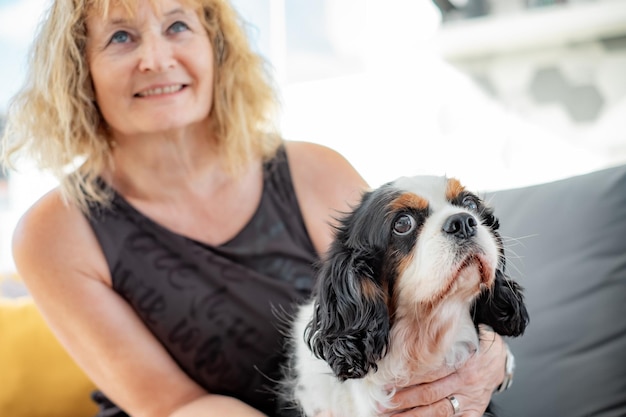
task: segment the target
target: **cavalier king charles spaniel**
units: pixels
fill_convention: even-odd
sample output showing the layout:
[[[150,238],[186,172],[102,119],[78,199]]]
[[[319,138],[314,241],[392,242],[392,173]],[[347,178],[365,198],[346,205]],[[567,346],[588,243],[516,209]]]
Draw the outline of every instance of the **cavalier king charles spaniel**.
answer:
[[[467,191],[457,180],[444,177],[417,176],[400,178],[364,194],[360,203],[338,223],[334,240],[319,269],[316,286],[311,301],[299,308],[290,331],[290,361],[286,383],[289,398],[309,417],[328,410],[335,417],[372,417],[378,415],[380,407],[391,407],[395,386],[402,386],[415,377],[442,366],[459,366],[479,349],[479,324],[487,325],[500,335],[516,337],[524,332],[528,319],[521,287],[506,275],[504,251],[497,218],[477,195]]]

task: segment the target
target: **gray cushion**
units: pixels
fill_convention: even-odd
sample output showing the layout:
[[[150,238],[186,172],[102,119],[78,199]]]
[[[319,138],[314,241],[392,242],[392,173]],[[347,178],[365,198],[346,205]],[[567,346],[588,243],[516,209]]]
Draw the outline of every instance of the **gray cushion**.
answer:
[[[487,193],[486,198],[493,206],[501,222],[501,229],[509,256],[508,273],[524,286],[531,323],[523,337],[509,341],[517,363],[514,384],[507,392],[494,395],[493,399],[502,417],[553,417],[626,416],[626,165],[538,186]]]

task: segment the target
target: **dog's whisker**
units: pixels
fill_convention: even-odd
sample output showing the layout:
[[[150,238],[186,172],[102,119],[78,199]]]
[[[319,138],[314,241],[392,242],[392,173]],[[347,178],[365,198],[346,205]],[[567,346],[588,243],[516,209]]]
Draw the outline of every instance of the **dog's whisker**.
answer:
[[[531,235],[519,236],[520,237],[504,236],[506,235],[501,236],[503,240],[503,242],[510,246],[512,246],[510,242],[514,242],[515,246],[520,245],[524,247],[525,247],[524,242],[526,240],[528,240],[540,236],[537,234],[529,234]]]

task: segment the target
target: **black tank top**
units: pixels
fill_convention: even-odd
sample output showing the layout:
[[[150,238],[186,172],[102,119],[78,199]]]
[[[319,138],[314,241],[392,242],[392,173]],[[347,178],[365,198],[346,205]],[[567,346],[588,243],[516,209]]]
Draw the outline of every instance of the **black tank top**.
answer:
[[[233,396],[272,416],[293,416],[294,410],[282,409],[276,395],[277,384],[284,358],[284,317],[294,311],[295,304],[310,295],[317,255],[305,227],[295,194],[284,148],[280,148],[275,157],[264,165],[264,185],[260,203],[254,216],[238,235],[223,245],[214,247],[172,232],[143,215],[115,192],[110,208],[92,207],[89,220],[105,255],[111,273],[113,289],[123,297],[185,372],[208,392]],[[101,406],[100,416],[124,415],[100,393],[95,393],[94,398]]]

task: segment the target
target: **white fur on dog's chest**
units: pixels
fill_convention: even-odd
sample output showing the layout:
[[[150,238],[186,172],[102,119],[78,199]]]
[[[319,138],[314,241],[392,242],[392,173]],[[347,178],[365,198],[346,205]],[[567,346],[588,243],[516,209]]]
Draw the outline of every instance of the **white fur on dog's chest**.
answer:
[[[331,368],[325,361],[314,356],[305,343],[296,343],[295,356],[295,367],[298,371],[297,382],[294,392],[295,396],[306,416],[312,417],[323,411],[332,410],[333,417],[378,417],[381,408],[389,408],[393,406],[391,399],[395,391],[388,387],[401,387],[442,366],[449,366],[455,368],[462,365],[478,348],[478,337],[470,317],[467,315],[456,322],[457,326],[454,332],[454,340],[450,340],[450,349],[436,362],[440,365],[421,368],[411,364],[400,347],[405,345],[404,340],[395,339],[390,344],[391,348],[387,355],[380,360],[378,370],[371,370],[364,378],[341,381],[334,376]],[[308,304],[301,307],[294,331],[296,335],[304,335],[305,328],[311,317],[313,305]],[[402,337],[392,330],[392,337]]]

